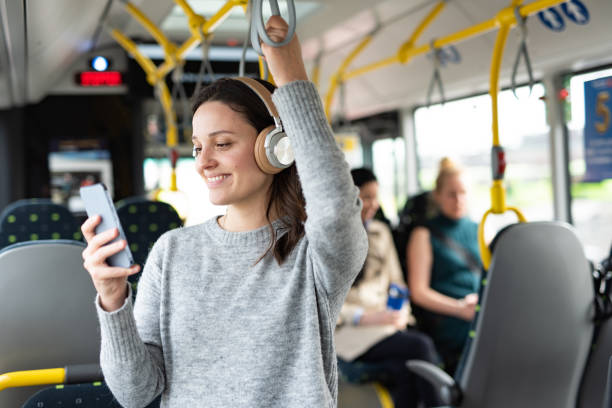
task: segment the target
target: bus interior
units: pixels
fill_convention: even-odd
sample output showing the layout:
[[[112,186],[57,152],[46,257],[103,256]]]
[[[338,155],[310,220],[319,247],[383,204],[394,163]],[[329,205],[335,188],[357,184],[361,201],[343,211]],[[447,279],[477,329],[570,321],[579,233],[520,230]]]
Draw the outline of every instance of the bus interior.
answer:
[[[479,224],[479,246],[489,278],[464,356],[464,371],[453,376],[415,361],[411,369],[435,385],[449,407],[612,407],[612,388],[607,366],[612,354],[612,106],[612,1],[600,0],[280,0],[277,7],[285,20],[295,8],[295,27],[310,80],[317,86],[328,120],[351,168],[368,167],[378,176],[380,214],[396,236],[401,233],[403,211],[412,196],[434,189],[439,160],[447,156],[460,163],[469,182],[469,217]],[[106,389],[98,365],[99,341],[93,300],[95,292],[79,258],[85,244],[79,227],[87,216],[78,188],[100,182],[108,188],[124,227],[144,198],[143,211],[159,212],[140,227],[158,235],[167,229],[198,224],[226,210],[210,203],[205,183],[193,169],[190,100],[195,91],[222,77],[268,77],[265,63],[253,48],[249,29],[272,14],[269,2],[249,0],[0,0],[0,269],[0,407],[119,406]],[[340,372],[339,407],[394,407],[392,400],[382,384],[349,382]],[[11,229],[15,215],[25,204],[58,216],[61,206],[72,220],[62,231]],[[500,237],[493,253],[488,245],[502,229],[518,222],[517,232]],[[130,247],[142,263],[152,242],[142,241]],[[49,244],[28,254],[23,244],[30,241]],[[530,379],[537,367],[547,367],[548,378]],[[31,399],[36,392],[48,392],[46,405]],[[28,212],[30,225],[44,215]],[[56,246],[67,240],[73,241],[70,248]],[[86,280],[73,278],[75,271],[82,272]],[[535,279],[533,270],[550,274]]]

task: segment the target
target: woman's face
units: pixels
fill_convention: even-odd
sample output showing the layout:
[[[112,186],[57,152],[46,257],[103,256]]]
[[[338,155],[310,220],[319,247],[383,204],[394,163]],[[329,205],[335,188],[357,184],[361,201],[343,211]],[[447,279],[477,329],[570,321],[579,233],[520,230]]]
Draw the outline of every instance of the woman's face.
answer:
[[[210,101],[202,104],[196,111],[193,117],[193,135],[192,139],[196,152],[196,170],[205,181],[209,189],[209,198],[212,203],[218,205],[256,205],[260,207],[262,202],[266,203],[273,176],[263,173],[256,164],[254,156],[254,146],[257,135],[257,131],[250,124],[243,115],[233,110],[227,105],[218,101]]]
[[[378,181],[372,181],[364,184],[359,188],[359,196],[363,203],[361,214],[362,221],[365,222],[372,219],[380,207],[377,199],[378,191]]]
[[[442,214],[451,219],[459,219],[466,215],[467,209],[467,191],[463,180],[460,174],[454,174],[448,176],[444,179],[440,190],[434,192],[434,197]]]

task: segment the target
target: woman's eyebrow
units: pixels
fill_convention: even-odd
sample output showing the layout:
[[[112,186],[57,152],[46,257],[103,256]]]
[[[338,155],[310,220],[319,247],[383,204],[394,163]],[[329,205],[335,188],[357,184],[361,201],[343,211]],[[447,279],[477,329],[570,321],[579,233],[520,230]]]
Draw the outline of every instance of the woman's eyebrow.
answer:
[[[235,132],[228,130],[222,130],[224,129],[220,130],[214,131],[208,134],[208,137],[212,137],[217,135],[220,134],[227,133],[231,134],[235,134]]]
[[[208,137],[213,137],[220,134],[226,134],[224,133],[231,134],[235,134],[235,132],[228,130],[216,130],[218,131],[214,131],[208,134]],[[192,135],[192,139],[191,137],[192,142],[194,142],[198,141],[198,137],[196,135]]]

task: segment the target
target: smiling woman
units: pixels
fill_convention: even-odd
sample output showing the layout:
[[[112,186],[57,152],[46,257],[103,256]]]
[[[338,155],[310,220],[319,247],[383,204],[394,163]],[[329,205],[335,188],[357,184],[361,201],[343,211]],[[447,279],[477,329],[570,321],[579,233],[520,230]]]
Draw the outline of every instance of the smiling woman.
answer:
[[[197,225],[176,230],[163,235],[152,248],[144,268],[134,309],[125,279],[139,269],[109,268],[104,259],[124,247],[125,241],[106,245],[114,237],[112,230],[95,236],[94,230],[100,218],[91,218],[81,227],[89,244],[83,255],[99,295],[96,301],[102,336],[101,363],[108,386],[122,406],[144,406],[161,393],[161,406],[303,407],[334,407],[337,400],[337,370],[332,334],[346,295],[366,256],[367,240],[360,216],[361,206],[347,166],[327,123],[315,85],[307,81],[297,36],[288,45],[277,48],[261,45],[279,89],[267,83],[242,78],[218,80],[196,96],[193,111],[193,139],[196,170],[208,185],[211,202],[228,206],[226,214]],[[295,163],[275,168],[256,151],[260,138],[287,133],[295,155]],[[277,42],[285,37],[288,27],[280,17],[272,17],[266,31]]]

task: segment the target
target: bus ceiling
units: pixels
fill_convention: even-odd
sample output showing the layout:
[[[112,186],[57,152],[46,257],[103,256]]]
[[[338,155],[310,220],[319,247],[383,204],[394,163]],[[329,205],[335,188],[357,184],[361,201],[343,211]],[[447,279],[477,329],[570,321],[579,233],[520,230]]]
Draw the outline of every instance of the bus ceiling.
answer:
[[[47,95],[71,92],[66,84],[71,83],[76,72],[85,69],[87,61],[97,50],[116,54],[119,66],[125,54],[110,36],[108,28],[117,28],[138,43],[154,43],[153,39],[125,10],[121,0],[94,1],[58,0],[51,2],[0,1],[0,110],[36,103]],[[370,42],[346,69],[350,72],[397,54],[399,48],[437,2],[430,0],[416,2],[353,0],[350,8],[341,0],[297,0],[298,21],[297,32],[302,42],[305,61],[311,68],[318,60],[319,88],[323,96],[329,87],[330,79],[355,46],[367,35],[377,30]],[[531,60],[536,81],[558,72],[583,69],[612,62],[612,30],[608,29],[612,15],[612,2],[581,0],[588,9],[588,16],[579,16],[579,9],[570,7],[567,13],[559,6],[541,18],[535,15],[527,19]],[[346,81],[344,115],[354,119],[385,110],[411,107],[425,103],[428,83],[433,73],[433,60],[424,55],[412,59],[406,64],[399,63],[374,70]],[[445,94],[449,98],[487,91],[490,59],[495,39],[495,31],[456,44],[440,68]],[[418,44],[428,44],[433,40],[490,19],[511,3],[507,0],[467,2],[456,0],[449,0],[439,16],[422,32]],[[135,4],[178,45],[190,36],[186,18],[180,14],[177,4],[173,0],[155,1],[133,0]],[[213,46],[241,43],[246,37],[246,20],[237,12],[215,30]],[[514,57],[520,44],[518,29],[510,33],[500,76],[500,86],[509,86]],[[225,2],[213,0],[187,1],[197,13],[206,15],[207,9],[217,10]],[[516,77],[519,83],[528,80],[523,68]],[[245,20],[243,25],[236,23],[240,19]]]

